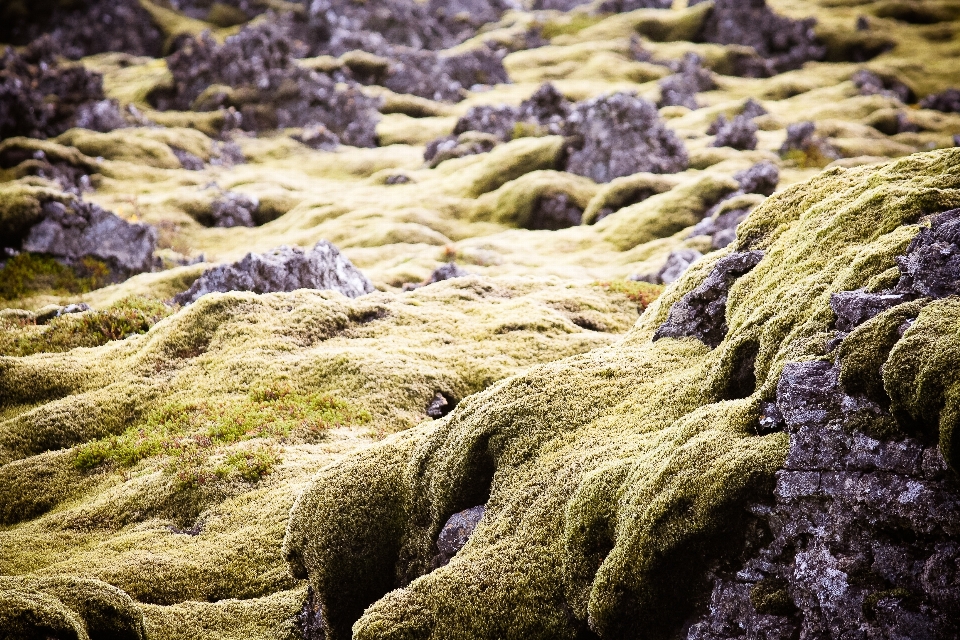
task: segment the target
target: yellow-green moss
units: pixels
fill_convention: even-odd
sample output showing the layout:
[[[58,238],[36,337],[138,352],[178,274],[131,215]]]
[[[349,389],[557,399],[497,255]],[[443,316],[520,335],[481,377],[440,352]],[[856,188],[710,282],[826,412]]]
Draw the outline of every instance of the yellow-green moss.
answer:
[[[718,257],[702,259],[652,305],[621,344],[533,369],[463,401],[448,419],[421,427],[323,471],[293,509],[284,548],[296,572],[308,574],[321,599],[331,638],[574,638],[588,627],[603,636],[635,635],[642,624],[645,638],[670,638],[676,633],[707,586],[706,577],[714,558],[737,552],[747,503],[768,493],[788,448],[786,434],[756,435],[760,401],[772,399],[784,362],[821,356],[833,320],[830,293],[860,288],[890,269],[923,214],[955,207],[960,199],[960,151],[920,155],[877,169],[832,170],[765,200],[742,225],[736,247],[764,250],[764,260],[732,287],[727,306],[728,336],[714,351],[694,339],[650,341],[674,301],[701,282]],[[884,365],[884,384],[896,410],[917,419],[940,436],[944,453],[952,460],[957,391],[942,382],[956,366],[956,302],[948,300],[928,305]],[[429,573],[434,539],[448,516],[464,508],[485,502],[486,514],[466,546],[447,566]],[[755,390],[746,398],[729,400],[727,379],[748,343],[757,345]],[[349,593],[337,589],[346,583],[361,585]],[[382,483],[384,491],[359,490]]]

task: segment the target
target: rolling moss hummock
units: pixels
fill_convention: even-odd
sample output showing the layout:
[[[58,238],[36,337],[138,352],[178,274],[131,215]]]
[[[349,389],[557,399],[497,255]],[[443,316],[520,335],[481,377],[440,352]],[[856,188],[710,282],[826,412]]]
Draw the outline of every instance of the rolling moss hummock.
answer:
[[[464,400],[448,418],[413,429],[322,470],[293,509],[284,547],[294,575],[310,577],[332,640],[439,638],[576,638],[590,630],[604,638],[672,639],[705,595],[708,571],[739,551],[750,518],[745,506],[772,494],[774,472],[783,464],[789,442],[784,432],[757,436],[761,402],[771,400],[785,362],[824,357],[832,329],[831,293],[866,287],[887,277],[926,215],[960,206],[960,150],[914,156],[878,169],[834,169],[768,199],[740,226],[735,250],[763,250],[763,261],[733,286],[725,312],[730,332],[715,350],[692,338],[650,340],[673,303],[704,280],[719,256],[703,258],[648,309],[622,343],[532,369]],[[958,381],[960,318],[953,298],[929,304],[883,364],[883,385],[893,401],[892,410],[934,432],[948,461],[957,459]],[[486,514],[464,549],[446,566],[430,572],[434,541],[450,514],[484,503]],[[728,380],[746,353],[755,353],[756,386],[730,400]],[[882,330],[871,339],[886,342]]]
[[[554,278],[491,278],[464,277],[403,294],[376,293],[354,300],[330,292],[306,291],[276,294],[213,294],[155,323],[148,331],[93,347],[53,348],[22,357],[0,356],[0,573],[7,576],[78,576],[100,580],[127,592],[143,611],[149,639],[196,638],[196,628],[216,626],[222,638],[278,638],[290,633],[306,594],[302,584],[292,578],[280,552],[289,509],[312,475],[347,452],[364,449],[392,433],[428,420],[425,410],[437,392],[458,401],[528,367],[613,343],[636,321],[640,304],[627,293],[585,282],[571,285]],[[54,322],[80,322],[92,310],[21,330],[54,331]],[[73,609],[53,598],[49,607]]]

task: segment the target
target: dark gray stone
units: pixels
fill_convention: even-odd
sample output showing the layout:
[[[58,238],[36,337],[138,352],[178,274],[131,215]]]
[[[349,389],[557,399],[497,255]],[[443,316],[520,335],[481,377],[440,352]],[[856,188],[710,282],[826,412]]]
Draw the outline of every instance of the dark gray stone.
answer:
[[[22,246],[23,251],[50,255],[68,265],[80,266],[84,258],[91,257],[105,262],[117,277],[128,277],[134,274],[152,270],[156,264],[153,255],[157,240],[156,230],[148,225],[128,222],[94,204],[77,200],[71,203],[69,207],[59,202],[48,202],[43,207],[44,220],[30,228]]]
[[[687,152],[681,140],[661,122],[655,105],[633,94],[615,93],[576,104],[568,120],[568,134],[572,139],[568,152],[566,170],[601,183],[640,172],[663,173],[675,173],[686,169],[689,162]]]
[[[664,264],[656,273],[645,275],[635,275],[630,277],[631,280],[649,282],[653,284],[669,284],[680,278],[683,274],[691,265],[702,257],[702,253],[693,249],[680,249],[670,253]]]
[[[758,142],[756,133],[758,129],[756,124],[748,116],[738,115],[728,121],[722,113],[713,124],[711,128],[715,130],[716,137],[711,146],[716,147],[728,147],[740,150],[755,150]]]
[[[582,220],[583,210],[567,193],[548,193],[540,196],[536,199],[528,219],[523,226],[528,229],[535,230],[557,230],[580,225]]]
[[[922,108],[936,110],[951,113],[960,113],[960,89],[950,88],[940,93],[928,95],[919,103]]]
[[[471,274],[452,261],[442,265],[434,270],[430,276],[422,282],[418,283],[406,283],[403,287],[403,291],[408,291],[439,282],[454,278],[469,276]]]
[[[736,280],[754,268],[764,256],[762,251],[748,251],[731,254],[719,260],[712,271],[700,285],[685,295],[671,307],[667,320],[658,328],[653,337],[655,341],[663,338],[695,337],[710,347],[715,348],[721,343],[728,331],[725,315],[729,290]]]
[[[928,227],[924,226],[909,245],[905,256],[896,258],[901,273],[901,277],[894,290],[895,292],[937,298],[960,294],[960,209],[954,209],[934,216]]]
[[[451,516],[441,531],[437,541],[438,557],[434,562],[439,566],[445,565],[464,547],[485,513],[485,505],[480,505],[462,511]]]
[[[851,79],[863,95],[880,95],[898,100],[906,104],[914,101],[914,95],[912,91],[907,85],[892,77],[880,75],[874,72],[862,68],[854,74]]]
[[[733,44],[752,47],[760,57],[746,57],[738,59],[736,74],[749,77],[766,77],[798,68],[810,60],[822,60],[826,54],[826,48],[818,41],[814,31],[815,19],[795,20],[774,13],[766,4],[765,0],[715,0],[714,5],[706,19],[698,37],[700,41],[729,45]],[[689,4],[698,4],[704,0],[696,0]]]
[[[211,215],[213,219],[213,227],[256,227],[256,218],[259,208],[259,203],[256,199],[238,192],[227,191],[213,201],[211,205]]]
[[[716,85],[711,72],[702,67],[702,59],[694,53],[687,53],[678,65],[676,73],[660,81],[661,96],[658,106],[683,106],[693,109],[700,108],[695,95],[700,92],[715,89]]]
[[[906,294],[884,293],[870,293],[864,290],[832,293],[830,305],[836,316],[835,326],[838,331],[848,332],[886,310],[910,300],[910,296]]]
[[[174,297],[174,302],[181,305],[191,304],[207,293],[237,291],[251,291],[257,293],[286,292],[302,289],[334,290],[348,297],[357,297],[374,291],[373,285],[333,244],[322,240],[309,250],[283,246],[263,254],[248,254],[239,262],[215,267],[207,271],[186,291]]]

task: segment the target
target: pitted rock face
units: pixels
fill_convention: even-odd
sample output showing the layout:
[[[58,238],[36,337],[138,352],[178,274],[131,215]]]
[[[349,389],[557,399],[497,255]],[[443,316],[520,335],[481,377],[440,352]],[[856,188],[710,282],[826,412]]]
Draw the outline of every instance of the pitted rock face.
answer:
[[[704,24],[700,37],[701,41],[727,45],[735,44],[752,47],[761,58],[743,58],[738,65],[737,74],[749,77],[765,77],[798,68],[810,60],[822,60],[826,54],[826,48],[818,41],[814,32],[814,19],[795,20],[775,14],[766,4],[765,0],[716,0]],[[705,0],[697,0],[688,4],[698,4]]]
[[[830,638],[921,638],[935,640],[958,637],[960,586],[955,538],[960,531],[960,484],[947,467],[937,447],[910,437],[881,441],[856,430],[856,425],[868,420],[893,420],[882,408],[866,398],[847,394],[839,383],[839,366],[828,361],[787,364],[778,385],[775,422],[782,419],[791,440],[785,468],[778,473],[773,505],[753,507],[769,527],[774,538],[733,576],[716,578],[707,614],[688,631],[687,640]]]
[[[718,147],[728,147],[740,150],[754,150],[757,145],[757,125],[748,117],[741,114],[728,121],[725,116],[720,115],[710,128],[714,128],[716,137],[711,146]]]
[[[929,228],[923,227],[908,248],[906,255],[896,260],[901,273],[901,278],[894,291],[937,298],[960,294],[960,209],[955,209],[937,215],[932,220]]]
[[[637,96],[626,93],[616,93],[576,104],[568,120],[568,133],[575,139],[569,151],[566,170],[572,173],[590,178],[599,183],[609,182],[615,178],[642,172],[661,173],[675,173],[686,169],[689,162],[686,149],[676,134],[662,123],[655,105]]]
[[[760,262],[764,254],[760,251],[734,253],[719,260],[712,271],[700,286],[685,295],[671,307],[667,320],[655,332],[653,340],[667,338],[694,337],[714,349],[722,342],[728,331],[725,315],[729,289],[737,279],[751,270]]]
[[[104,99],[102,76],[77,65],[62,65],[57,62],[58,49],[49,35],[32,43],[21,52],[6,47],[0,54],[0,140],[16,136],[44,138],[57,136],[77,124],[77,119],[90,120],[95,105]]]
[[[836,293],[831,296],[831,306],[836,316],[835,326],[838,331],[848,332],[886,310],[910,300],[911,296],[900,293],[871,293],[861,290]]]
[[[702,59],[694,53],[687,53],[677,67],[677,73],[662,80],[659,84],[661,91],[661,98],[657,106],[683,106],[694,110],[700,108],[695,95],[700,92],[715,89],[716,85],[711,72],[702,67]]]
[[[485,513],[485,505],[480,505],[462,511],[451,516],[441,531],[437,541],[438,556],[433,563],[437,566],[445,565],[464,547]]]
[[[287,292],[305,288],[337,291],[348,297],[357,297],[374,291],[373,285],[335,246],[326,241],[320,241],[310,250],[282,246],[270,252],[262,254],[249,254],[237,263],[215,267],[207,271],[186,291],[174,297],[176,304],[190,305],[208,292],[251,291],[256,293]]]
[[[78,265],[83,258],[92,257],[106,262],[117,276],[128,277],[134,274],[152,270],[157,239],[156,230],[148,225],[128,222],[94,204],[76,200],[68,207],[58,202],[48,202],[43,207],[44,219],[30,229],[22,246],[23,251],[49,255],[69,265]]]

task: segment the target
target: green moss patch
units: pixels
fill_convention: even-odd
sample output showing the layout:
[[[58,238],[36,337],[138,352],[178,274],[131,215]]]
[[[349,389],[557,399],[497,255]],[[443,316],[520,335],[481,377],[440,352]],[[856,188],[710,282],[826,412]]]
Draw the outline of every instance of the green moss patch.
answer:
[[[299,394],[287,385],[252,391],[247,398],[228,400],[166,403],[151,413],[143,424],[132,427],[121,435],[80,445],[74,463],[79,469],[89,470],[109,461],[121,466],[132,466],[148,458],[161,456],[166,460],[165,467],[182,485],[199,486],[218,479],[256,482],[269,473],[280,460],[280,450],[265,441],[315,441],[324,438],[328,429],[364,424],[372,418],[367,411],[354,408],[342,400],[319,394]],[[226,445],[258,439],[252,447],[228,450]]]
[[[86,292],[103,286],[109,282],[110,274],[108,266],[95,258],[88,257],[76,268],[65,266],[51,257],[26,253],[22,253],[10,259],[0,271],[0,299],[12,300],[36,293],[75,294]]]
[[[0,326],[4,329],[0,336],[0,355],[23,356],[39,353],[52,353],[68,351],[78,347],[96,347],[115,340],[121,340],[130,336],[147,332],[158,321],[172,313],[172,309],[163,303],[139,297],[130,297],[121,300],[102,310],[63,315],[55,318],[44,325],[36,325],[34,320],[27,318],[0,319]]]

